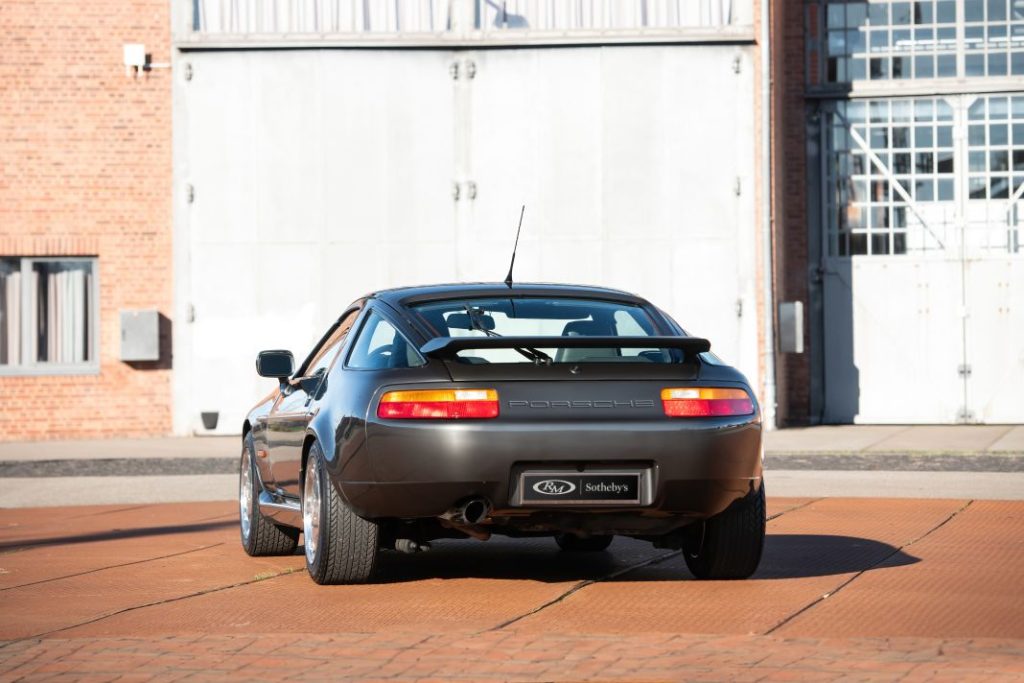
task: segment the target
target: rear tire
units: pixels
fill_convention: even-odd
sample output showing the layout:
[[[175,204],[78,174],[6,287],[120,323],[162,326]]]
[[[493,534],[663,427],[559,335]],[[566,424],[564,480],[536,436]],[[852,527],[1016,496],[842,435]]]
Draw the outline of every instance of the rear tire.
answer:
[[[281,527],[264,517],[259,510],[258,499],[260,492],[260,481],[254,459],[255,447],[251,435],[246,435],[241,457],[239,475],[239,503],[240,539],[245,552],[251,556],[291,555],[298,545],[299,530],[291,527]]]
[[[698,527],[695,540],[696,550],[684,548],[683,553],[688,569],[699,579],[746,579],[756,571],[762,555],[765,535],[766,513],[764,484],[758,490],[732,505],[728,509],[704,522],[702,542]]]
[[[362,519],[349,508],[339,495],[326,470],[324,457],[318,443],[314,442],[309,453],[303,487],[303,524],[305,551],[307,569],[312,579],[319,584],[339,584],[364,582],[370,579],[375,571],[379,544],[379,529],[376,523]]]
[[[611,535],[596,535],[585,537],[565,533],[556,535],[555,540],[561,550],[568,552],[598,552],[606,550],[611,543],[614,537]]]

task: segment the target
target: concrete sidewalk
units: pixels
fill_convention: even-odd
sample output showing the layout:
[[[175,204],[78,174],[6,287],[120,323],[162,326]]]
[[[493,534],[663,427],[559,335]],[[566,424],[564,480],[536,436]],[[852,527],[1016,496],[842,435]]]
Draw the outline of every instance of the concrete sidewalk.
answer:
[[[831,425],[774,430],[766,434],[766,453],[778,455],[815,453],[820,454],[986,454],[990,455],[1011,454],[1024,454],[1024,425]]]
[[[1024,455],[1024,425],[948,425],[926,426],[886,425],[839,425],[781,429],[768,432],[765,439],[766,455],[857,455],[861,456],[893,454],[912,455]],[[0,442],[0,462],[13,462],[63,460],[136,459],[229,458],[233,460],[239,456],[239,436],[197,436],[126,439],[62,440],[31,442]]]

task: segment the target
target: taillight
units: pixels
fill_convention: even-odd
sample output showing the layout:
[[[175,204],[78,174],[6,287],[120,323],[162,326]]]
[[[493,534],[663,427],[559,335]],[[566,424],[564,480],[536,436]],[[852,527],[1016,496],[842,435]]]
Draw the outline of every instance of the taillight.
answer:
[[[377,417],[389,419],[472,419],[495,418],[499,413],[498,393],[491,389],[444,389],[433,390],[390,391],[384,394],[378,404]]]
[[[662,390],[661,394],[665,415],[672,417],[698,417],[750,415],[754,413],[753,401],[747,392],[742,389],[720,388],[668,388]]]

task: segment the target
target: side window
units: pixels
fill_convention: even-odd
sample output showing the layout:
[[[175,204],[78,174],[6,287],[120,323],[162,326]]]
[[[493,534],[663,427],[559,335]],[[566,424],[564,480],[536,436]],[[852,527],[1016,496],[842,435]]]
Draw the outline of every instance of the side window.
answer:
[[[311,360],[305,375],[312,376],[321,371],[326,371],[333,363],[355,321],[358,316],[359,311],[355,310],[346,315],[336,330],[323,344]]]
[[[378,369],[415,367],[424,365],[425,361],[418,352],[393,325],[375,312],[371,312],[360,331],[348,360],[348,367],[356,369]]]

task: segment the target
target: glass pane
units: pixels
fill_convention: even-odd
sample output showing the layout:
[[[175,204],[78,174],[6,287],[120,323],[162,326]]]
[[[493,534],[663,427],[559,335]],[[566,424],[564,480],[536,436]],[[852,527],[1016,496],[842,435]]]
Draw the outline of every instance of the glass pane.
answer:
[[[830,3],[827,7],[827,28],[840,28],[845,26],[845,16],[844,9],[845,7],[843,3]]]
[[[996,97],[994,96],[989,98],[989,118],[995,120],[1006,120],[1008,113],[1009,103],[1007,97]]]
[[[968,134],[969,146],[985,146],[985,125],[969,125]]]
[[[929,152],[924,153],[916,153],[916,172],[919,174],[931,174],[934,170],[934,155]]]
[[[969,194],[971,199],[985,199],[987,186],[984,177],[971,177],[969,181]]]
[[[897,232],[893,234],[893,254],[906,254],[906,234],[902,232]]]
[[[988,75],[993,76],[1003,76],[1007,75],[1008,70],[1007,55],[1004,53],[997,52],[988,54]]]
[[[985,118],[986,100],[984,97],[977,97],[970,106],[968,112],[968,118],[971,120],[980,120]]]
[[[937,126],[938,140],[938,147],[953,147],[952,136],[952,126]]]
[[[992,172],[1004,172],[1009,170],[1009,156],[1007,151],[1003,150],[994,151],[996,150],[990,152],[990,159],[989,170]]]
[[[888,24],[888,3],[877,2],[869,4],[869,18],[871,26],[884,26]],[[952,0],[948,0],[948,4],[953,5]]]
[[[82,364],[95,359],[92,329],[95,303],[92,296],[94,275],[92,261],[38,261],[32,264],[28,286],[30,307],[23,322],[32,330],[35,341],[32,348],[26,348],[23,362],[30,363]]]
[[[914,61],[915,71],[914,78],[932,78],[935,74],[935,61],[933,57],[929,56],[917,56]]]
[[[952,201],[954,198],[954,181],[951,179],[940,179],[938,182],[938,199],[941,201]]]
[[[954,23],[956,19],[956,11],[955,0],[939,0],[936,5],[936,19],[937,23]]]
[[[15,365],[21,363],[21,343],[22,333],[21,324],[22,312],[21,265],[19,259],[0,259],[0,365]]]
[[[990,182],[990,198],[995,199],[1005,199],[1009,197],[1009,178],[1005,176],[1000,177],[993,177]]]
[[[936,62],[937,66],[936,69],[938,77],[952,77],[956,76],[956,55],[939,55]]]
[[[911,22],[911,3],[907,2],[894,2],[892,5],[892,25],[909,25]]]
[[[906,213],[907,210],[905,206],[895,206],[893,210],[893,227],[898,228],[906,228],[907,224]]]
[[[979,54],[969,54],[965,56],[965,72],[967,76],[985,76],[985,65],[984,54],[977,53]]]
[[[1001,21],[1006,19],[1006,0],[988,0],[988,18],[987,16],[988,21]]]
[[[871,234],[871,250],[873,254],[889,254],[888,244],[889,236],[886,232],[881,234]]]
[[[893,172],[897,174],[909,174],[911,171],[911,154],[907,153],[897,153],[893,155],[894,163]]]
[[[979,22],[984,20],[984,4],[983,0],[965,0],[965,17],[967,21],[977,21]]]
[[[993,124],[989,126],[989,144],[993,146],[1000,145],[1004,145],[1008,144],[1008,134],[1009,136],[1008,126],[1004,124]]]
[[[985,151],[971,151],[969,154],[969,170],[972,172],[985,172],[987,168]]]
[[[954,157],[953,152],[941,152],[937,154],[937,169],[939,174],[950,174],[954,172]]]
[[[858,3],[852,2],[847,5],[846,12],[846,27],[858,27],[866,24],[867,12],[867,8],[865,3]]]

